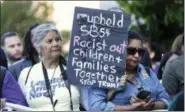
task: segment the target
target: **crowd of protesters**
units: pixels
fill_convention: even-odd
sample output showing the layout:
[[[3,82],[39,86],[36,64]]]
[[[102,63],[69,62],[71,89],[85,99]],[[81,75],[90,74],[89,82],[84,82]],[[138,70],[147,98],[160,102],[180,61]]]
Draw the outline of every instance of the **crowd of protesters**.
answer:
[[[0,79],[0,98],[5,98],[7,102],[21,105],[35,109],[39,111],[75,111],[84,110],[91,111],[89,110],[110,111],[133,111],[156,110],[162,110],[160,109],[183,111],[184,109],[184,41],[184,33],[177,36],[173,43],[171,51],[166,52],[162,52],[158,44],[145,41],[141,35],[143,35],[135,31],[128,31],[128,39],[126,63],[126,73],[121,80],[122,85],[117,89],[106,89],[88,86],[80,86],[69,84],[66,74],[67,66],[66,68],[67,61],[62,55],[62,36],[54,25],[50,23],[37,23],[30,26],[24,36],[22,41],[17,32],[7,32],[1,36],[0,63],[1,74]],[[4,107],[5,110],[10,108]]]

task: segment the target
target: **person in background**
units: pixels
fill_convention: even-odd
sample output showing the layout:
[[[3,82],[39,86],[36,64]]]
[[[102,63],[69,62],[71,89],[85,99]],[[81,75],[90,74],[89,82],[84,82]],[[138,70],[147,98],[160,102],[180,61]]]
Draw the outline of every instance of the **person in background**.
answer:
[[[5,98],[7,102],[15,104],[23,105],[24,106],[28,106],[25,98],[21,90],[19,85],[15,79],[14,79],[12,75],[4,66],[8,65],[6,64],[8,63],[1,63],[3,60],[7,60],[5,58],[7,57],[3,56],[3,50],[0,50],[0,55],[1,53],[0,57],[0,99]],[[9,107],[5,107],[6,109],[11,110],[13,109]]]
[[[170,51],[168,52],[166,52],[163,56],[160,62],[159,70],[157,75],[158,79],[162,81],[162,75],[164,71],[164,69],[168,61],[172,59],[171,57],[177,56],[181,55],[179,53]]]
[[[181,34],[179,35],[174,39],[171,49],[172,52],[176,52],[180,54],[182,53],[182,49],[181,51],[182,45],[181,47],[182,43],[183,34]]]
[[[29,67],[37,63],[38,61],[39,63],[39,56],[31,41],[32,37],[31,33],[32,29],[33,29],[39,25],[38,23],[34,23],[34,25],[33,23],[27,31],[23,39],[23,48],[24,46],[23,54],[23,58],[9,67],[9,70],[13,75],[16,80],[18,80],[20,73],[24,68]]]
[[[167,62],[167,63],[176,58],[180,55],[182,54],[182,44],[183,34],[181,34],[177,36],[174,40],[171,48],[171,52],[174,52],[169,58]]]
[[[174,59],[169,61],[169,63],[167,63],[164,69],[162,80],[162,83],[169,95],[173,98],[173,96],[174,96],[180,92],[184,90],[184,35],[181,41],[181,56],[178,57]]]
[[[161,63],[159,67],[159,70],[157,75],[158,77],[161,81],[162,83],[162,78],[163,72],[165,68],[166,65],[172,60],[176,58],[182,54],[182,52],[181,48],[182,42],[183,34],[178,35],[176,38],[175,38],[173,43],[172,46],[171,51],[168,52],[164,54],[162,58],[160,63]]]
[[[33,45],[36,49],[39,54],[40,58],[40,62],[36,64],[31,67],[28,67],[22,70],[18,80],[18,82],[25,96],[29,106],[30,107],[39,111],[60,111],[79,111],[79,97],[80,97],[78,88],[75,86],[68,83],[66,72],[66,62],[62,56],[61,54],[62,46],[61,47],[62,41],[61,36],[59,32],[53,24],[45,23],[47,24],[41,24],[35,28],[30,31],[33,36],[31,40],[31,41]]]
[[[3,35],[1,38],[1,46],[5,53],[7,58],[8,63],[8,67],[9,66],[16,62],[22,58],[22,53],[23,49],[21,40],[19,36],[16,32],[8,32],[4,34]]]
[[[154,43],[150,43],[152,44],[149,44],[149,50],[148,48],[151,60],[152,68],[155,73],[156,74],[157,74],[159,69],[160,63],[161,58],[162,54],[159,44]]]
[[[115,90],[117,91],[113,95],[109,95],[109,89],[98,88],[96,87],[92,87],[89,89],[88,100],[88,104],[89,110],[98,110],[102,111],[106,110],[121,111],[127,111],[146,110],[167,109],[170,101],[169,97],[164,88],[160,83],[156,75],[151,69],[149,74],[146,72],[147,70],[143,65],[139,63],[142,56],[144,52],[142,43],[142,39],[140,35],[136,32],[132,31],[128,31],[128,44],[127,48],[126,67],[126,80],[123,85],[119,88]],[[111,99],[110,96],[111,96],[113,97]],[[108,94],[109,97],[107,97]]]
[[[145,51],[142,57],[141,56],[141,60],[140,63],[144,66],[151,68],[152,68],[152,66],[149,52],[147,48],[147,46],[145,46],[145,42],[147,45],[148,43],[146,40],[144,43],[143,41],[143,46]]]

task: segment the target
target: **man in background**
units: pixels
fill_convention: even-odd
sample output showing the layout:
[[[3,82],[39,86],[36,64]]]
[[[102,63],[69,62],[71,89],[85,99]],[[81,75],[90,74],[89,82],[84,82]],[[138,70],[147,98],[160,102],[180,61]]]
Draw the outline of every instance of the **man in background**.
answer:
[[[5,53],[7,58],[8,64],[9,67],[11,65],[22,58],[22,54],[23,50],[22,43],[20,38],[16,32],[8,32],[4,34],[1,38],[1,46]]]
[[[162,79],[162,83],[169,95],[173,98],[173,96],[177,95],[180,92],[184,91],[184,35],[182,35],[183,37],[181,43],[182,41],[181,48],[181,52],[182,50],[181,56],[178,57],[169,61],[166,65],[162,76],[163,76]]]

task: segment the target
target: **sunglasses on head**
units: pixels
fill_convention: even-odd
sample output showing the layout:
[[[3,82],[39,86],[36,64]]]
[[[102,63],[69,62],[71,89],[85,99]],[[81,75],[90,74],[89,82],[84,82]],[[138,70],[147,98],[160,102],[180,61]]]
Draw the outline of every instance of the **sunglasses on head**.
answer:
[[[132,47],[128,47],[127,50],[127,54],[131,55],[135,55],[136,53],[137,51],[140,57],[141,56],[144,54],[145,50],[142,48],[137,49]]]

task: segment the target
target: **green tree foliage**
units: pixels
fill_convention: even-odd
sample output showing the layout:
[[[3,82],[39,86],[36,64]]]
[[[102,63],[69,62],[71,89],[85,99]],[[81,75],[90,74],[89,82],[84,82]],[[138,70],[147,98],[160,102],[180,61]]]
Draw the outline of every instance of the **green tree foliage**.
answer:
[[[32,24],[38,22],[53,22],[48,19],[49,16],[52,10],[52,6],[47,4],[46,2],[38,2],[38,0],[36,4],[36,1],[5,1],[1,3],[1,29],[0,34],[2,37],[2,34],[8,31],[15,31],[19,33],[21,37],[24,36],[24,35],[26,31],[30,26]]]
[[[131,29],[134,29],[141,33],[147,40],[161,44],[165,44],[168,49],[170,48],[173,41],[176,36],[184,31],[184,0],[139,0],[129,1],[123,0],[119,0],[118,3],[119,3],[121,8],[127,12],[128,12],[135,15],[136,22],[137,24],[131,26]],[[141,19],[145,21],[146,22],[142,22]]]
[[[65,43],[69,41],[70,37],[70,31],[66,30],[62,30],[64,31],[61,31],[63,44],[64,43]]]
[[[61,30],[62,38],[62,45],[64,45],[68,43],[70,39],[70,34],[71,32],[67,30],[63,30],[62,32]],[[69,55],[69,52],[64,52],[63,50],[63,54],[65,57]]]

